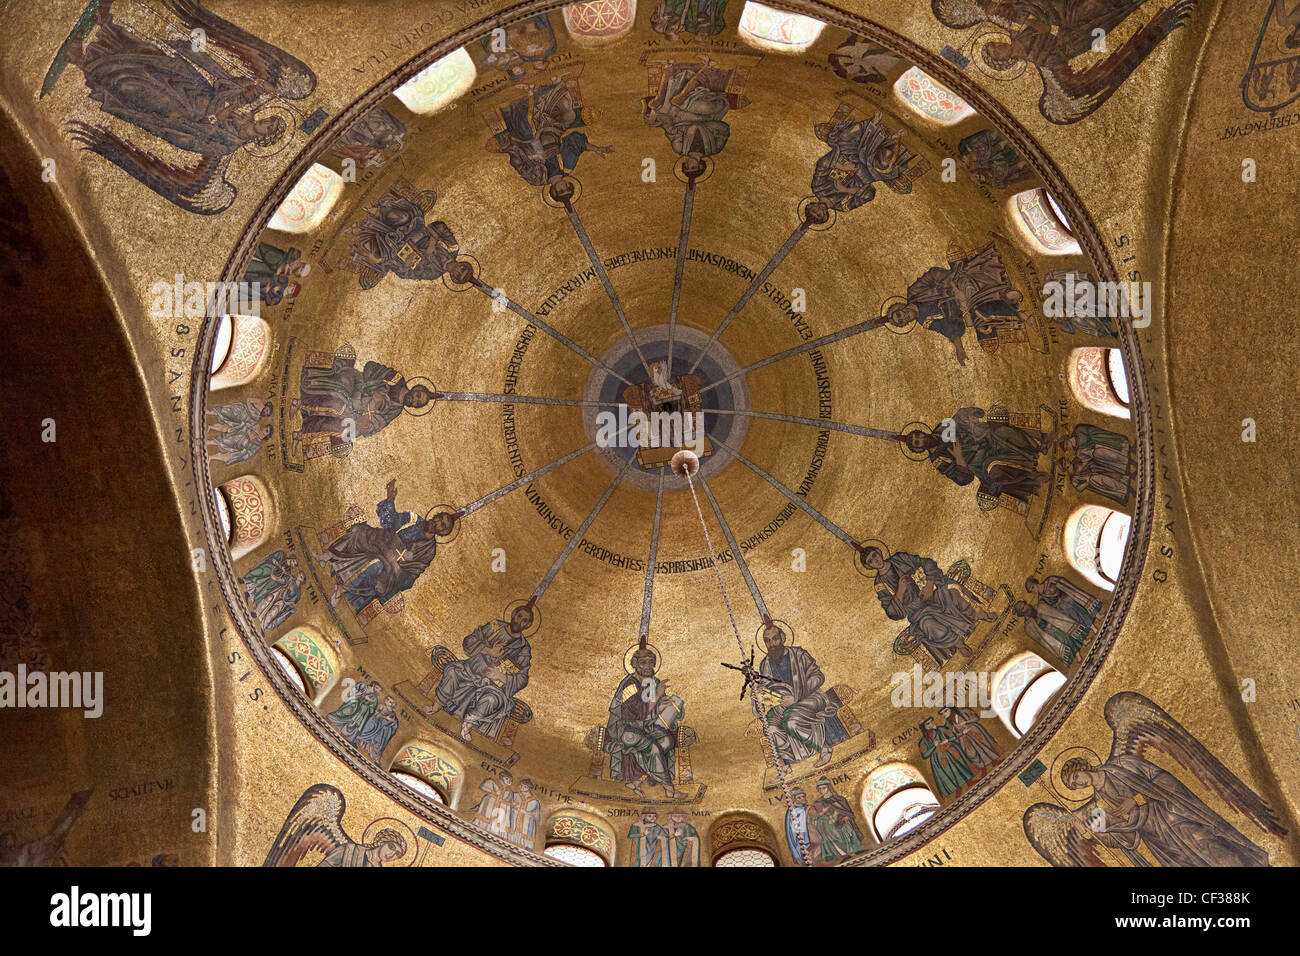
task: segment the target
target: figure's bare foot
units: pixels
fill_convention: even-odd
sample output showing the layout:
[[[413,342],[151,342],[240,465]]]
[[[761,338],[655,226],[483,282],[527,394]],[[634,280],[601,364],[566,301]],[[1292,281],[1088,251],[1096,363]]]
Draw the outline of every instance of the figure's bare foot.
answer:
[[[291,455],[297,456],[301,442],[301,431],[295,431],[293,434],[291,448]]]
[[[297,412],[301,404],[301,399],[296,398],[291,401],[291,403],[287,414],[291,417]]]
[[[441,711],[441,705],[436,701],[418,710],[424,717],[432,717]]]
[[[814,767],[821,767],[829,763],[832,758],[833,752],[833,748],[828,748],[820,753],[819,759],[815,762]]]
[[[856,735],[862,732],[862,726],[859,722],[854,722],[849,728],[849,730],[852,735]]]
[[[670,785],[664,785],[664,790],[666,798],[671,799],[675,799],[680,795],[678,791]]]
[[[461,739],[466,742],[470,742],[471,738],[472,723],[463,720],[459,733]]]

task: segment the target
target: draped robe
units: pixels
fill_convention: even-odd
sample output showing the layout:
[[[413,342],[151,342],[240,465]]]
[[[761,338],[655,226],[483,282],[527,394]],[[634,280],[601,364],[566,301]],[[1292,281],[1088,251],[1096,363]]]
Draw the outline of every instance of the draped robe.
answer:
[[[824,676],[813,656],[802,647],[788,646],[779,662],[774,661],[769,653],[760,663],[759,674],[772,680],[762,689],[775,693],[787,692],[795,701],[787,706],[776,704],[767,711],[765,723],[778,729],[774,741],[778,757],[786,764],[792,764],[847,739],[849,735],[837,715],[841,702],[833,691],[822,691]]]
[[[450,661],[445,665],[435,694],[439,703],[447,712],[470,722],[485,736],[496,739],[514,709],[515,695],[528,685],[531,660],[531,645],[524,636],[509,637],[505,620],[482,625],[461,642],[466,656],[463,660]],[[506,641],[500,650],[494,652],[487,649],[488,642],[494,633],[506,635]],[[495,680],[487,672],[492,666],[502,666],[508,672]]]

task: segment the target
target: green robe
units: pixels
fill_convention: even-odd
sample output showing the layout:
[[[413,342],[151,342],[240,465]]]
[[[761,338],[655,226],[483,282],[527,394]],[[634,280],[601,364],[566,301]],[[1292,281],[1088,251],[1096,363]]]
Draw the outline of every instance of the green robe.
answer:
[[[921,755],[929,761],[940,797],[954,793],[970,781],[973,776],[969,763],[964,752],[952,731],[946,727],[936,727],[933,732],[933,739],[923,734],[918,743]],[[946,752],[940,747],[945,741],[950,745]]]

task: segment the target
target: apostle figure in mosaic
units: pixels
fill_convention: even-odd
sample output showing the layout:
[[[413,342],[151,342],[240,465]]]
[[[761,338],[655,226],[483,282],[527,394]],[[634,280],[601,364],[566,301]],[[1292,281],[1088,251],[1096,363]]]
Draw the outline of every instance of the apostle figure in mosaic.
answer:
[[[977,341],[987,341],[999,338],[1022,338],[1025,323],[1032,320],[1022,308],[1023,297],[1008,281],[1002,256],[995,244],[991,242],[976,252],[968,254],[957,244],[950,244],[947,255],[949,265],[932,267],[908,287],[905,302],[894,304],[885,316],[893,326],[904,328],[915,322],[925,329],[945,337],[953,344],[958,363],[965,366],[968,356],[965,346],[966,333],[973,330]]]
[[[376,508],[379,526],[361,522],[352,525],[316,559],[327,564],[337,585],[330,604],[335,605],[344,597],[358,614],[373,601],[386,602],[412,587],[434,559],[437,549],[437,536],[449,536],[454,529],[454,519],[450,513],[440,512],[429,518],[414,517],[410,512],[397,512],[395,505],[397,485],[395,477],[387,485],[387,497],[379,502]]]
[[[357,438],[374,436],[387,427],[406,411],[424,409],[433,399],[432,392],[423,384],[409,385],[405,377],[392,368],[376,361],[368,361],[359,372],[355,366],[355,358],[335,353],[328,367],[305,364],[299,374],[300,394],[290,405],[289,417],[301,412],[301,427],[292,435],[292,454],[297,455],[300,445],[307,444],[314,450],[319,445],[336,446],[353,443]]]
[[[1007,422],[987,419],[984,408],[967,407],[958,410],[949,422],[941,422],[929,434],[917,429],[902,437],[909,450],[916,454],[926,454],[939,473],[956,484],[964,486],[976,481],[978,494],[994,498],[1004,495],[1027,504],[1048,479],[1048,475],[1039,469],[1039,456],[1054,438]],[[944,436],[951,432],[951,439]]]
[[[535,87],[525,95],[485,116],[495,136],[488,144],[489,149],[506,155],[512,167],[530,185],[541,186],[558,181],[573,172],[583,153],[593,152],[602,157],[612,152],[613,148],[594,145],[587,138],[580,87],[576,79],[567,77],[556,82]]]
[[[631,652],[632,672],[623,678],[610,701],[606,735],[610,777],[623,783],[640,797],[644,797],[643,784],[662,785],[666,798],[675,799],[676,740],[674,732],[684,716],[684,705],[680,698],[667,693],[668,679],[656,676],[659,661],[654,650],[644,647]]]
[[[647,64],[649,84],[653,94],[643,99],[643,119],[647,126],[662,129],[677,155],[699,159],[713,156],[722,151],[729,137],[730,127],[723,119],[729,111],[747,106],[749,101],[742,91],[746,70],[742,68],[725,68],[712,64],[706,56],[701,56],[698,62],[653,60]]]
[[[762,637],[767,653],[760,663],[759,674],[768,680],[761,685],[760,697],[767,708],[762,716],[765,732],[772,741],[779,759],[787,765],[814,755],[818,757],[815,766],[824,766],[832,760],[834,746],[850,737],[850,733],[837,715],[842,703],[833,689],[823,690],[824,675],[813,656],[803,647],[788,646],[785,630],[777,624],[770,623],[763,628]]]
[[[460,738],[469,742],[472,729],[491,739],[496,739],[515,708],[515,698],[529,683],[532,649],[527,634],[535,621],[535,613],[531,606],[524,604],[513,609],[509,621],[497,620],[484,623],[462,641],[465,659],[448,661],[435,692],[435,700],[423,712],[430,716],[441,709],[460,719]]]
[[[851,110],[841,105],[828,122],[816,124],[815,134],[831,148],[816,162],[811,184],[813,194],[832,208],[841,211],[853,210],[873,200],[876,194],[875,183],[879,182],[899,192],[910,192],[912,180],[929,166],[902,142],[902,128],[892,133],[884,126],[881,112],[866,120],[853,120]]]
[[[958,652],[969,658],[974,654],[967,643],[979,622],[995,620],[998,615],[983,607],[979,599],[960,582],[944,573],[933,559],[900,551],[887,557],[881,548],[869,545],[861,549],[862,566],[875,572],[875,586],[878,599],[890,620],[907,620],[910,638],[930,653],[934,660],[941,664]]]

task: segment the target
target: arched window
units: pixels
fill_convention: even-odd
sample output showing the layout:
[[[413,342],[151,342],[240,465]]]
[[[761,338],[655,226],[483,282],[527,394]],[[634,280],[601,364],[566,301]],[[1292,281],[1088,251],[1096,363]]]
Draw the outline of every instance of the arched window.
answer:
[[[634,24],[636,13],[636,0],[591,0],[591,2],[572,3],[563,8],[563,17],[566,29],[576,40],[598,41],[603,42],[613,40],[629,32]]]
[[[741,38],[757,48],[785,53],[800,53],[807,49],[815,42],[825,25],[822,21],[802,15],[775,9],[749,0],[744,6],[737,32]]]
[[[970,116],[976,112],[969,104],[946,87],[936,81],[917,67],[912,67],[901,75],[894,85],[895,91],[911,109],[925,117],[943,125],[953,125]]]
[[[442,805],[452,806],[458,794],[462,776],[459,761],[432,745],[421,741],[413,741],[400,748],[394,757],[389,769],[391,774],[405,785]]]
[[[270,523],[268,519],[269,494],[260,480],[252,476],[244,476],[225,483],[218,489],[229,509],[229,519],[231,524],[230,545],[232,559],[236,560],[252,551],[270,538]]]
[[[575,867],[604,867],[608,866],[604,858],[594,851],[573,844],[557,843],[548,843],[544,850],[545,856]]]
[[[324,165],[315,162],[302,176],[290,191],[271,218],[268,225],[270,229],[286,233],[297,234],[310,232],[323,222],[342,193],[344,182],[340,175]]]
[[[614,834],[602,823],[573,812],[561,812],[552,816],[548,823],[544,854],[574,866],[612,866],[614,852]]]
[[[313,628],[299,627],[288,632],[279,638],[272,646],[275,658],[290,679],[306,697],[318,703],[334,685],[338,666],[336,657],[320,633]]]
[[[1115,348],[1085,347],[1072,350],[1068,359],[1068,376],[1072,392],[1079,403],[1096,412],[1125,419],[1131,418],[1130,396],[1122,350]]]
[[[713,867],[777,867],[776,861],[770,852],[757,848],[742,848],[726,851],[713,861]]]
[[[882,843],[910,832],[930,818],[939,807],[939,803],[926,784],[919,770],[909,765],[893,764],[877,768],[868,775],[861,798],[863,812],[877,840]]]
[[[1082,251],[1057,200],[1045,188],[1035,188],[1018,193],[1010,201],[1014,216],[1022,231],[1040,251],[1058,255],[1077,255]]]
[[[243,315],[222,315],[218,321],[211,362],[212,376],[209,389],[216,390],[238,386],[251,381],[261,370],[269,354],[272,337],[269,326],[260,318]]]
[[[1034,723],[1044,707],[1066,681],[1066,676],[1053,668],[1042,658],[1035,654],[1027,653],[1014,659],[1006,665],[996,679],[992,705],[1002,722],[1016,738],[1022,737]]]
[[[1064,542],[1067,558],[1072,566],[1091,583],[1108,590],[1114,590],[1118,579],[1131,527],[1131,516],[1101,505],[1086,505],[1073,512],[1067,521],[1064,532]]]
[[[468,52],[462,47],[431,64],[395,90],[394,95],[410,111],[418,115],[426,115],[436,113],[456,100],[470,89],[477,75],[474,63]]]
[[[771,827],[761,817],[743,812],[725,813],[714,820],[708,830],[709,858],[712,866],[777,866],[777,841]]]

